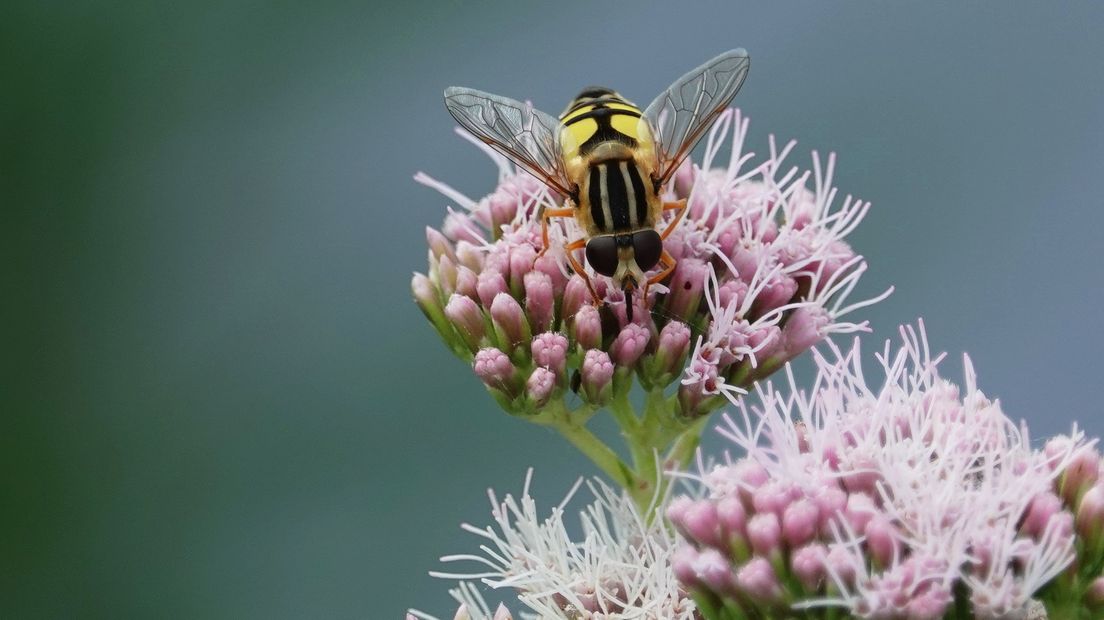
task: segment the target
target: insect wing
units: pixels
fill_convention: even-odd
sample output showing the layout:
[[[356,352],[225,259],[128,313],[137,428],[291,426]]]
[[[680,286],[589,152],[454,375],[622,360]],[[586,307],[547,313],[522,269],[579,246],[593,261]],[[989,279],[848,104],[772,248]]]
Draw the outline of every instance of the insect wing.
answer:
[[[565,196],[571,195],[573,184],[566,178],[559,143],[562,126],[558,120],[534,108],[529,104],[468,88],[450,87],[444,93],[445,105],[456,121],[468,131],[503,154],[517,165],[534,175]]]
[[[658,167],[657,181],[663,186],[723,110],[727,107],[740,88],[748,72],[750,61],[746,51],[741,48],[724,53],[685,74],[655,99],[644,112],[644,116],[650,124],[657,143]]]

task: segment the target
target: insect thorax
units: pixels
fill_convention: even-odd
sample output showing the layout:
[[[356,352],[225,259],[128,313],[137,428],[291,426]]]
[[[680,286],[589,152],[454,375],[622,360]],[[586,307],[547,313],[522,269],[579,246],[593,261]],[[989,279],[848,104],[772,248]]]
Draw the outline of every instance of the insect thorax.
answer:
[[[579,219],[590,235],[637,230],[654,226],[653,210],[657,201],[652,175],[654,166],[654,145],[651,132],[639,108],[610,89],[602,87],[588,87],[567,106],[560,119],[564,127],[560,140],[567,171],[579,188]]]

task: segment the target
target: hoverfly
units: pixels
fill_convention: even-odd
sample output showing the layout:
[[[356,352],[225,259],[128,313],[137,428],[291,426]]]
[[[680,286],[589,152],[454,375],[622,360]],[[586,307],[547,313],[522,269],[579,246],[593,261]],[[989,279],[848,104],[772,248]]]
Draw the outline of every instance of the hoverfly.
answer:
[[[468,88],[450,87],[444,91],[445,106],[462,127],[570,200],[570,206],[544,210],[541,216],[544,251],[549,248],[548,219],[573,216],[587,236],[563,245],[573,270],[583,277],[596,304],[602,302],[574,252],[583,247],[586,261],[597,273],[610,278],[625,293],[627,318],[632,321],[632,291],[642,286],[645,300],[649,286],[663,280],[674,270],[676,261],[663,247],[663,241],[675,228],[686,209],[686,199],[667,203],[660,197],[662,189],[688,154],[738,92],[749,70],[749,57],[743,48],[723,53],[680,77],[643,111],[609,87],[587,87],[571,101],[558,119],[518,101]],[[655,230],[663,211],[678,211],[662,232]],[[659,271],[649,278],[644,274],[659,265]]]

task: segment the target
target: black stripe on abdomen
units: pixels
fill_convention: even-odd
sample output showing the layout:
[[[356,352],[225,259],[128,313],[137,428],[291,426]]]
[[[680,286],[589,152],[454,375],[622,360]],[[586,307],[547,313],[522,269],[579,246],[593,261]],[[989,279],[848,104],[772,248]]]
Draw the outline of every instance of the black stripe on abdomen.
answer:
[[[601,230],[607,230],[607,225],[603,209],[601,177],[598,164],[589,168],[588,197],[592,218],[597,228]]]
[[[626,185],[621,166],[624,162],[614,161],[601,164],[607,168],[606,180],[608,201],[614,230],[628,230],[632,228],[629,208],[629,189]]]

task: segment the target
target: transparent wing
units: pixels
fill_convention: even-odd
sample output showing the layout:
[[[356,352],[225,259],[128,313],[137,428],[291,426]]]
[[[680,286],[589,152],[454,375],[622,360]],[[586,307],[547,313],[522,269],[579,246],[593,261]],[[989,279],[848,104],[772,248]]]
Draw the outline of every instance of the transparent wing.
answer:
[[[558,120],[526,103],[468,88],[450,87],[444,91],[445,105],[456,121],[468,131],[565,196],[572,194],[573,183],[566,178],[558,140],[563,126]]]
[[[661,185],[666,182],[723,110],[727,107],[740,88],[748,72],[750,60],[745,50],[741,48],[723,53],[685,74],[655,99],[643,113],[651,126],[657,143],[658,159],[658,180]]]

